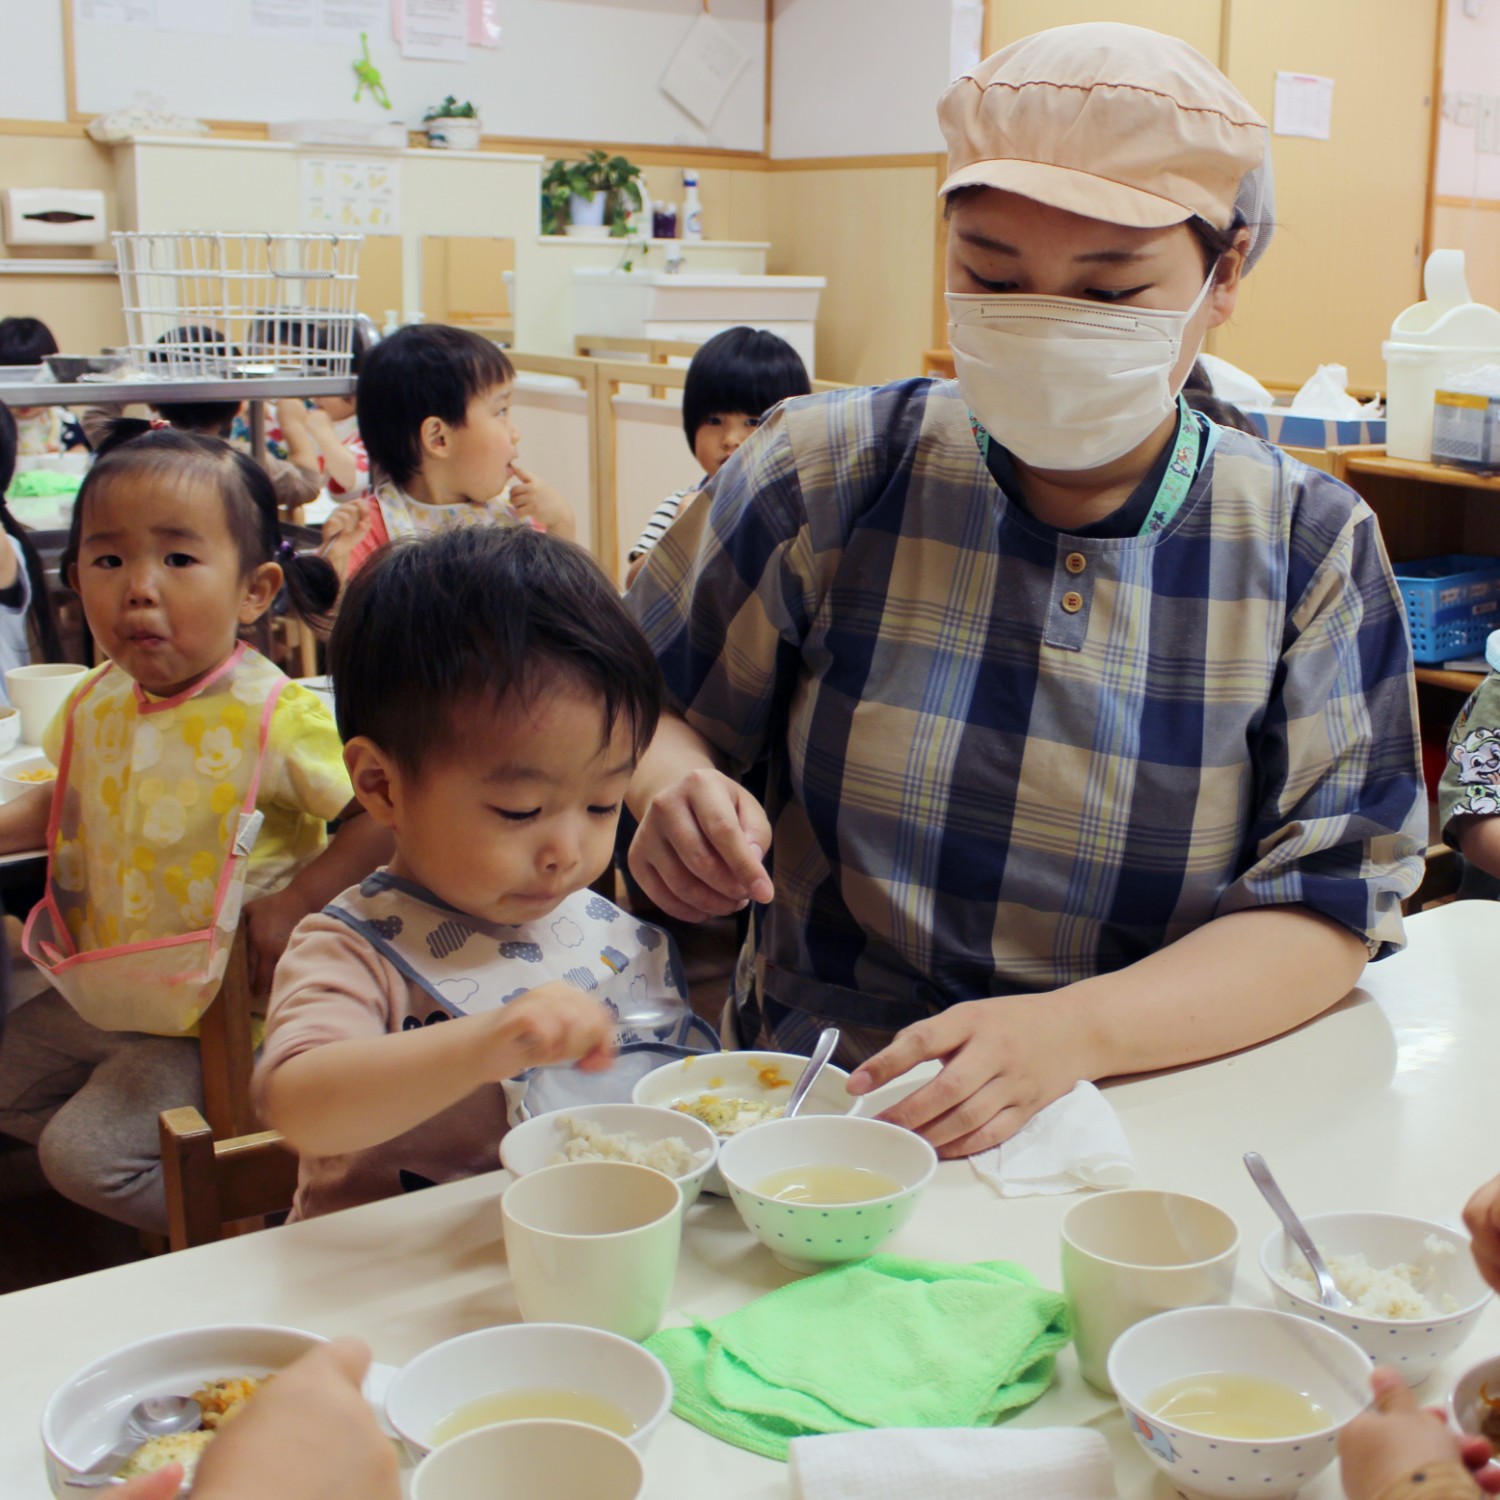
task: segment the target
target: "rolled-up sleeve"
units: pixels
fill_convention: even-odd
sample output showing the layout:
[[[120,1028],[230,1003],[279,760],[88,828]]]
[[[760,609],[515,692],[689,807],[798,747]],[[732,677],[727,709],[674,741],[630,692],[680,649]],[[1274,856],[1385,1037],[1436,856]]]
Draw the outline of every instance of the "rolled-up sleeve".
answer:
[[[1411,654],[1403,610],[1372,512],[1359,502],[1317,562],[1290,610],[1276,684],[1252,752],[1257,776],[1254,811],[1246,842],[1247,867],[1220,898],[1220,913],[1260,906],[1298,904],[1322,913],[1362,936],[1372,957],[1382,957],[1404,945],[1400,905],[1421,880],[1427,811],[1421,768]],[[1309,550],[1317,539],[1302,538]]]

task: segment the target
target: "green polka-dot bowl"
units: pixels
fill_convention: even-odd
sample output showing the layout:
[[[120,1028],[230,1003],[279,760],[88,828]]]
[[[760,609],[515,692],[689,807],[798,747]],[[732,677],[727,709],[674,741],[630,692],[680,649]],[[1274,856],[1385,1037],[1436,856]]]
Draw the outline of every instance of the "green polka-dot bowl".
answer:
[[[862,1116],[822,1116],[774,1120],[722,1142],[718,1167],[743,1222],[780,1263],[793,1271],[812,1272],[872,1255],[907,1222],[937,1167],[937,1155],[928,1142],[904,1128]],[[773,1196],[782,1174],[811,1167],[856,1168],[897,1184],[894,1188],[854,1202],[784,1202]]]

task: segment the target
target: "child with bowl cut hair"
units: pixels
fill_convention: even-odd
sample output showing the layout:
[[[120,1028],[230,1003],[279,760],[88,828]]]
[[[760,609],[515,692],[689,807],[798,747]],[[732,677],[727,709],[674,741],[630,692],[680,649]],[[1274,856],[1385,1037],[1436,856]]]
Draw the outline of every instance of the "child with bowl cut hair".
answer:
[[[811,385],[803,360],[787,341],[768,331],[740,325],[717,334],[702,345],[690,361],[683,394],[683,425],[687,442],[703,472],[702,480],[667,497],[655,510],[627,556],[626,586],[633,582],[650,553],[676,519],[682,508],[711,480],[780,401],[810,393]]]
[[[278,969],[256,1088],[266,1117],[302,1155],[294,1215],[303,1218],[393,1194],[407,1186],[494,1170],[509,1106],[518,1107],[522,1072],[527,1108],[545,1109],[589,1093],[629,1097],[628,1068],[591,1083],[560,1063],[591,1073],[608,1068],[616,1048],[653,1067],[685,1041],[693,1025],[671,941],[588,888],[609,867],[623,792],[659,718],[661,679],[654,659],[609,582],[582,548],[524,527],[465,527],[390,546],[350,583],[329,646],[338,722],[355,794],[374,820],[392,830],[397,850],[389,865],[301,923]]]
[[[384,542],[475,525],[528,523],[571,540],[577,524],[569,502],[516,463],[519,436],[510,418],[515,372],[501,348],[475,332],[443,325],[412,325],[380,341],[362,357],[357,386],[358,419],[374,486],[367,495],[343,503],[324,525],[324,553],[346,579],[353,576]]]

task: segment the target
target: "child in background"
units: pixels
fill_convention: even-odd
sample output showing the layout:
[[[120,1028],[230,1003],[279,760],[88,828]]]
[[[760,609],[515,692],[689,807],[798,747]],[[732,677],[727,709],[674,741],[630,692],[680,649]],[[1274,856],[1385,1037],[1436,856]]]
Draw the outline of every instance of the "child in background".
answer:
[[[324,553],[344,577],[352,577],[374,551],[389,540],[477,524],[514,524],[522,519],[570,540],[576,532],[575,517],[566,500],[515,463],[518,435],[509,417],[515,372],[500,348],[475,332],[442,325],[416,325],[403,328],[370,349],[362,362],[357,395],[360,428],[376,483],[369,495],[342,504],[324,525]]]
[[[0,1131],[38,1145],[45,1173],[59,1192],[109,1216],[160,1234],[166,1226],[156,1129],[159,1110],[203,1101],[197,1042],[185,1033],[144,1035],[136,964],[214,926],[232,925],[229,855],[248,853],[245,909],[253,983],[264,990],[295,923],[388,856],[389,838],[373,820],[357,815],[334,724],[323,703],[238,640],[285,586],[293,607],[306,618],[326,614],[336,596],[336,578],[322,560],[298,556],[280,540],[274,494],[263,469],[218,440],[122,421],[107,439],[78,496],[63,568],[110,663],[85,678],[48,730],[44,748],[61,770],[54,788],[37,788],[0,807],[0,852],[49,846],[47,895],[27,929],[27,952],[56,984],[15,1011],[0,1048]],[[89,961],[64,968],[53,957],[71,949]],[[345,818],[330,844],[326,824]]]
[[[339,500],[364,493],[369,488],[369,456],[359,430],[355,396],[326,396],[314,398],[310,408],[298,399],[279,402],[276,411],[283,435],[300,452],[305,451],[316,461],[311,465],[322,477],[330,496]],[[351,371],[357,378],[369,345],[360,329],[352,334]]]
[[[469,527],[393,545],[349,584],[329,646],[338,717],[354,791],[373,819],[392,828],[397,852],[388,867],[300,925],[278,970],[256,1084],[266,1120],[290,1139],[302,1157],[294,1217],[307,1217],[394,1194],[407,1185],[491,1171],[517,1073],[542,1068],[526,1085],[527,1107],[555,1107],[561,1094],[589,1091],[572,1073],[547,1067],[574,1060],[585,1073],[609,1066],[615,1032],[633,1060],[653,1054],[669,1029],[690,1029],[678,966],[667,937],[587,889],[609,867],[623,792],[660,713],[659,668],[609,582],[583,549],[524,527]]]
[[[27,664],[38,656],[45,661],[60,661],[62,654],[55,618],[40,557],[26,533],[11,514],[4,497],[14,475],[18,445],[17,424],[9,409],[0,403],[0,521],[9,545],[0,545],[0,702],[8,703],[2,674],[10,668]]]
[[[65,408],[52,406],[16,407],[13,413],[17,424],[20,456],[34,457],[87,448],[88,444],[81,427],[71,412]],[[0,320],[0,366],[40,366],[47,356],[60,352],[55,338],[45,322],[31,317],[8,317]]]
[[[673,523],[685,504],[703,488],[779,401],[810,393],[811,386],[804,364],[792,346],[775,334],[742,326],[726,330],[703,343],[689,364],[683,396],[683,425],[689,446],[705,475],[697,484],[676,492],[658,506],[628,555],[627,587],[635,580],[649,553]]]
[[[1440,825],[1444,841],[1461,853],[1466,863],[1461,896],[1500,896],[1500,630],[1488,638],[1486,654],[1491,670],[1463,706],[1450,731],[1445,768],[1438,787]]]

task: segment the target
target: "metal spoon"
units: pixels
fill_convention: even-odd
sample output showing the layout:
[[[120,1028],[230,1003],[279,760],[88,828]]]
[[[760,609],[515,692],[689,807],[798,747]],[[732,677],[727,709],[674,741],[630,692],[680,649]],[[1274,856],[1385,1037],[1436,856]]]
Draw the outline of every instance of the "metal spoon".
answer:
[[[841,1033],[837,1027],[829,1027],[821,1033],[808,1062],[795,1084],[784,1112],[784,1117],[789,1119],[795,1117],[821,1072],[838,1045]]]
[[[90,1489],[111,1484],[118,1468],[147,1438],[196,1431],[202,1424],[202,1409],[191,1396],[167,1395],[147,1398],[134,1406],[127,1417],[121,1441],[88,1469],[65,1477],[65,1486]]]
[[[1354,1305],[1337,1287],[1333,1277],[1305,1227],[1288,1202],[1260,1153],[1247,1152],[1243,1159],[1252,1179],[1282,1223],[1288,1234],[1308,1262],[1319,1289],[1319,1301],[1323,1306],[1335,1309],[1347,1309]]]

